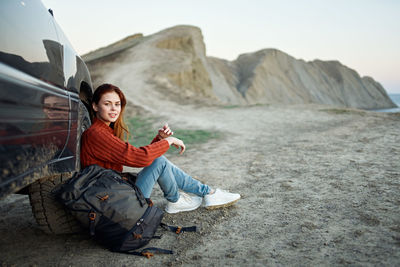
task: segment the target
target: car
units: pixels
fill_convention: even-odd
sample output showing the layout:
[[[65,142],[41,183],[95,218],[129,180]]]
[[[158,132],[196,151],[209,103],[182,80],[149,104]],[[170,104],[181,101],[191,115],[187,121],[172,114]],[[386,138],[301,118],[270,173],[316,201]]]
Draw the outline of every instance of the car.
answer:
[[[80,167],[80,136],[91,123],[91,116],[88,111],[93,92],[90,74],[85,63],[76,52],[55,20],[52,11],[47,9],[40,0],[19,1],[13,0],[2,0],[0,4],[0,126],[0,199],[14,193],[29,194],[33,213],[40,228],[48,233],[63,233],[74,232],[79,228],[74,220],[54,198],[51,192],[57,186],[70,178]]]

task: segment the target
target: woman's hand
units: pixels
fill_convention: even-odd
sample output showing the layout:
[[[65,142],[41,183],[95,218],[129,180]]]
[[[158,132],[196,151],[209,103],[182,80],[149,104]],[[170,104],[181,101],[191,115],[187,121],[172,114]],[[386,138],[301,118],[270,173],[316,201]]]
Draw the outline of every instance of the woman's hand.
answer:
[[[163,140],[167,140],[170,146],[172,145],[179,149],[179,148],[181,149],[180,154],[183,154],[185,150],[185,146],[182,140],[179,139],[174,137],[168,136],[170,137],[168,137]]]
[[[169,127],[167,123],[163,126],[163,127],[158,130],[158,138],[161,140],[173,135],[173,133],[171,129]]]

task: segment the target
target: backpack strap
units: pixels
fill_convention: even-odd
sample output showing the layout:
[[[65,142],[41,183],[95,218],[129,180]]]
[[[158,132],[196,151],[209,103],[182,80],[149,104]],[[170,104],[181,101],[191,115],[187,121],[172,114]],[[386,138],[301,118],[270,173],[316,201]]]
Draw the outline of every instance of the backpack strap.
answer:
[[[139,188],[135,185],[132,185],[133,189],[134,188],[136,196],[141,206],[142,208],[146,202],[147,204],[147,202],[143,194]]]
[[[186,232],[195,232],[197,231],[197,227],[196,226],[186,227],[174,226],[170,226],[166,224],[162,223],[160,223],[160,226],[166,230],[176,233],[176,234],[180,234]]]
[[[90,235],[93,236],[95,235],[95,225],[96,213],[94,211],[90,211],[88,215],[89,219],[89,225]]]
[[[137,174],[131,173],[125,173],[117,172],[121,179],[129,184],[134,188],[136,196],[142,208],[146,202],[147,204],[147,200],[144,196],[140,189],[136,186],[135,181],[137,177]]]
[[[156,254],[173,254],[173,251],[171,250],[162,249],[154,247],[149,247],[144,249],[139,252],[135,251],[118,251],[122,253],[138,256],[142,256],[145,257],[149,259]]]

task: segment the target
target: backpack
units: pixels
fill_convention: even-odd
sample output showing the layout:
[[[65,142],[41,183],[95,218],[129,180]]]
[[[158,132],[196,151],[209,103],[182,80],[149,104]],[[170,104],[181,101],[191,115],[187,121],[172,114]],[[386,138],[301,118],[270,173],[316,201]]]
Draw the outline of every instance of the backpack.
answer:
[[[155,253],[174,254],[169,250],[165,250],[157,248],[146,248],[139,252],[133,251],[147,245],[151,239],[160,237],[155,237],[156,229],[160,226],[167,230],[175,232],[178,234],[187,231],[196,231],[196,227],[179,227],[169,226],[161,223],[164,214],[162,210],[153,205],[150,199],[145,199],[139,188],[135,186],[132,175],[128,175],[120,176],[122,174],[110,169],[105,169],[97,165],[90,165],[75,175],[63,185],[55,191],[56,197],[85,228],[89,229],[90,234],[98,242],[112,251],[119,252],[148,257],[149,259]]]

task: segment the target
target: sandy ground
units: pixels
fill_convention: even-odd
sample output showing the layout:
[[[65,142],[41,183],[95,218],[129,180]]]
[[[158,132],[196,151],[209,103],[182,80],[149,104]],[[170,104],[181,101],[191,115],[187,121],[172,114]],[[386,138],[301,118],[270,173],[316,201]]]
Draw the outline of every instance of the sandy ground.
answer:
[[[172,116],[176,110],[161,114],[170,121],[171,128],[182,126],[222,131],[225,138],[189,148],[183,156],[173,155],[170,160],[192,175],[213,186],[240,193],[243,197],[236,205],[229,208],[210,211],[201,208],[195,211],[173,215],[166,215],[164,221],[171,224],[200,226],[199,232],[177,236],[171,233],[164,233],[162,239],[152,241],[150,245],[175,250],[175,255],[157,255],[150,259],[109,252],[96,244],[84,235],[48,236],[38,230],[30,210],[29,202],[26,196],[11,196],[0,202],[0,265],[33,266],[151,266],[267,266],[281,265],[300,266],[338,265],[367,266],[400,266],[400,115],[348,110],[344,112],[324,106],[306,105],[288,107],[275,105],[231,108],[212,107],[204,108],[189,108]],[[161,196],[160,189],[156,187],[154,193],[155,202],[162,207],[165,203]]]

